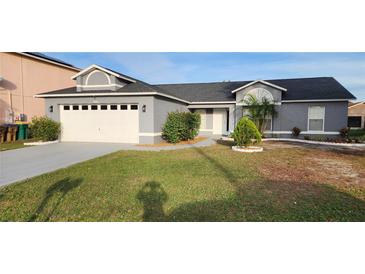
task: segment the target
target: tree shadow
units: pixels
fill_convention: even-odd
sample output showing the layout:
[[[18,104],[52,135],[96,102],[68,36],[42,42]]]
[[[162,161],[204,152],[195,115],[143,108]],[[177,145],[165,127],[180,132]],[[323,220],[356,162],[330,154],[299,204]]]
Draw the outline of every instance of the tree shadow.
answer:
[[[168,199],[168,195],[160,184],[154,181],[150,181],[145,184],[142,189],[138,192],[137,197],[143,204],[144,211],[143,212],[143,221],[165,221],[166,217],[163,209],[163,205]]]
[[[9,81],[5,79],[1,80],[3,81],[0,81],[0,88],[10,90],[15,90],[17,87],[14,83]]]
[[[61,203],[63,199],[67,194],[69,192],[79,186],[83,180],[82,178],[72,179],[69,177],[67,177],[51,185],[47,190],[41,202],[35,211],[29,219],[28,221],[35,221],[42,213],[53,196],[54,198],[56,194],[59,193],[59,195],[56,199],[56,201],[50,211],[47,213],[42,221],[49,221],[50,218]]]
[[[143,221],[209,221],[365,221],[365,202],[349,194],[340,191],[331,186],[309,182],[262,180],[243,181],[238,178],[227,168],[218,161],[207,154],[200,148],[193,148],[203,156],[223,174],[235,189],[235,194],[231,199],[202,201],[183,204],[166,214],[163,210],[163,205],[167,200],[167,195],[159,183],[149,182],[144,186],[137,196],[144,206]]]

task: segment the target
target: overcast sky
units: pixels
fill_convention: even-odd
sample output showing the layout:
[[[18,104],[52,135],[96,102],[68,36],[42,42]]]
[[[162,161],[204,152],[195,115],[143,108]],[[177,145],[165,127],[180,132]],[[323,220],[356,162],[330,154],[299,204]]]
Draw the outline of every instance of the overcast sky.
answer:
[[[360,100],[365,100],[365,53],[70,53],[52,53],[44,53],[70,63],[80,68],[84,68],[92,64],[98,64],[112,69],[152,84],[165,83],[200,82],[211,82],[227,80],[234,80],[279,79],[303,77],[333,76]]]

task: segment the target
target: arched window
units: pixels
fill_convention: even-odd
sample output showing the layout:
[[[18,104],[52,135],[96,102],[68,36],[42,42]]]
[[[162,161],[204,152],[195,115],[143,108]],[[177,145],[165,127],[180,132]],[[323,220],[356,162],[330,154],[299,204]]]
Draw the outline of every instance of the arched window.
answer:
[[[244,101],[245,100],[249,99],[249,95],[251,95],[255,97],[259,102],[262,102],[265,97],[269,102],[273,103],[274,101],[274,99],[271,93],[267,90],[263,88],[255,88],[246,93],[248,94],[246,94],[244,97]]]

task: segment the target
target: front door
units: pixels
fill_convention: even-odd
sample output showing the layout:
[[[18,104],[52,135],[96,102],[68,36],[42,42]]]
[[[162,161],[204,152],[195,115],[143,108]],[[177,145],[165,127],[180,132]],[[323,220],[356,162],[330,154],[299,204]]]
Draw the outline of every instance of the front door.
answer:
[[[218,135],[226,135],[227,133],[227,110],[225,109],[214,109],[213,112],[213,134]]]

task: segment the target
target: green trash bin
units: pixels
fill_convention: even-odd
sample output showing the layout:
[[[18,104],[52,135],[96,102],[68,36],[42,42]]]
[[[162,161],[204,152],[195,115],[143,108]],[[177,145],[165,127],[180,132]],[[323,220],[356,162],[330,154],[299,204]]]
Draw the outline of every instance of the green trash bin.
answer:
[[[28,124],[19,124],[18,126],[17,139],[20,140],[28,139]]]

